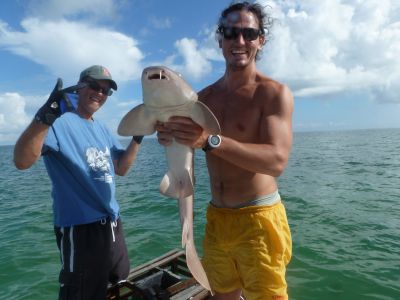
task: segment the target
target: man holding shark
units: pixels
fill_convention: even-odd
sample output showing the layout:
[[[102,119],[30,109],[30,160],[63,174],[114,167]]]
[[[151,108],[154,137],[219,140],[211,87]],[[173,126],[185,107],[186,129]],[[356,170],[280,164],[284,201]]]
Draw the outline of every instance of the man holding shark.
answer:
[[[291,257],[291,237],[285,210],[279,194],[276,178],[281,175],[287,164],[292,144],[292,125],[293,97],[288,87],[260,73],[256,67],[256,60],[266,40],[267,17],[259,5],[241,2],[231,5],[221,13],[217,31],[218,42],[226,61],[226,71],[222,77],[199,93],[199,100],[208,106],[217,118],[222,130],[222,135],[212,135],[188,117],[174,116],[166,122],[159,122],[156,127],[159,141],[164,147],[173,141],[205,151],[209,173],[212,197],[207,210],[207,220],[203,262],[211,287],[215,293],[215,299],[239,299],[242,292],[247,299],[287,299],[287,284],[285,278],[286,267]]]

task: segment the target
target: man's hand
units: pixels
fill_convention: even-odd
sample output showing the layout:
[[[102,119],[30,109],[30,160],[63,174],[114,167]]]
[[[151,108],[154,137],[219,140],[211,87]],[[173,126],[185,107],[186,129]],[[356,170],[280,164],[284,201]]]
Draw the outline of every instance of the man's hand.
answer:
[[[45,104],[39,109],[35,116],[35,120],[41,123],[51,126],[57,118],[61,116],[60,102],[63,97],[63,92],[61,91],[63,84],[62,79],[58,78],[55,86],[53,90]]]
[[[74,109],[73,105],[65,94],[68,93],[74,93],[78,90],[87,86],[87,83],[81,82],[75,85],[62,89],[63,83],[61,78],[58,78],[55,86],[53,90],[45,104],[39,109],[35,116],[35,120],[41,123],[51,126],[57,118],[61,116],[64,111],[70,111]],[[61,100],[65,102],[61,103]],[[61,104],[65,104],[63,106]]]
[[[156,126],[157,134],[159,143],[164,146],[171,144],[174,138],[177,142],[192,148],[202,148],[206,143],[208,137],[208,133],[204,131],[202,127],[196,123],[191,119],[186,117],[182,117],[174,116],[169,119],[168,122],[162,123],[157,123]]]
[[[172,143],[173,139],[172,131],[167,128],[165,124],[167,123],[157,122],[155,128],[157,132],[157,134],[158,142],[163,146],[168,146]]]

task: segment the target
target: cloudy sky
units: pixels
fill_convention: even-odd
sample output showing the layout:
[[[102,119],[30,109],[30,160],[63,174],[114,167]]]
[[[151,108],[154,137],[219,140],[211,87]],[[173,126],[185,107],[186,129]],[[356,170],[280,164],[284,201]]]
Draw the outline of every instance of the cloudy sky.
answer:
[[[0,3],[0,122],[0,145],[13,144],[19,135],[26,127],[36,111],[47,98],[58,77],[62,78],[66,87],[75,84],[81,70],[93,64],[101,64],[108,67],[119,86],[118,91],[111,96],[96,116],[102,120],[115,132],[121,118],[129,110],[141,102],[141,87],[139,79],[143,68],[152,65],[166,65],[180,72],[195,90],[199,90],[219,78],[224,73],[224,62],[214,36],[215,27],[219,14],[231,1],[227,0],[205,0],[199,1],[177,0],[172,1],[156,0],[14,0]],[[295,95],[294,131],[317,131],[400,127],[400,0],[275,0],[259,0],[274,20],[271,38],[265,47],[258,68],[266,74],[288,85]]]

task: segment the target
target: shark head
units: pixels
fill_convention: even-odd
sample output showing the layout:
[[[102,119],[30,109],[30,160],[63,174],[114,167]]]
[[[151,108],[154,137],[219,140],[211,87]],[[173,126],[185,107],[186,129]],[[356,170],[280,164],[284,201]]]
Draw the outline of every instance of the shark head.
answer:
[[[189,101],[197,101],[197,95],[181,76],[181,75],[166,67],[160,66],[153,66],[144,69],[142,73],[142,87],[144,104],[153,107],[162,107],[182,105]]]

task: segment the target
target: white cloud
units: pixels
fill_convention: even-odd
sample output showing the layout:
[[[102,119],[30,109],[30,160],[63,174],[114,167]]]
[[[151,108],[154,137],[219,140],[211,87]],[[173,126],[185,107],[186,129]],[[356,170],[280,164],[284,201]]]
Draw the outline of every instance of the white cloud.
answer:
[[[194,80],[198,80],[204,77],[211,72],[212,66],[206,55],[198,46],[197,42],[193,39],[184,38],[175,42],[175,47],[178,53],[179,54],[167,58],[163,63],[176,71],[182,73],[185,78],[189,78]],[[177,58],[179,58],[183,61],[181,64],[176,63]]]
[[[400,21],[399,14],[393,13],[399,10],[399,4],[389,0],[378,1],[374,0],[358,1],[320,1],[316,0],[302,1],[258,1],[263,5],[270,5],[272,15],[276,20],[272,30],[273,38],[267,44],[258,67],[265,73],[286,83],[294,90],[296,96],[306,96],[311,97],[357,90],[364,90],[369,91],[371,96],[380,101],[399,101],[400,87],[398,83],[400,78]]]
[[[80,70],[92,64],[101,64],[109,68],[114,78],[118,81],[125,81],[131,79],[140,78],[141,62],[143,55],[138,46],[136,40],[123,34],[104,28],[95,27],[81,22],[73,22],[62,19],[57,21],[46,21],[35,18],[30,18],[22,21],[21,25],[24,31],[13,31],[4,23],[0,24],[0,46],[1,46],[18,55],[23,56],[37,63],[46,67],[55,75],[64,78],[71,78],[76,80],[76,70]]]
[[[9,143],[14,142],[17,137],[16,132],[21,132],[27,125],[31,119],[25,112],[25,103],[29,100],[17,93],[4,93],[0,95],[0,139],[1,143],[5,144]]]
[[[201,35],[205,37],[201,42],[200,45],[200,51],[204,57],[211,61],[224,62],[224,58],[222,54],[222,52],[217,41],[215,33],[216,29],[216,25],[214,27],[206,29],[201,32]]]
[[[224,60],[222,53],[215,38],[215,28],[206,28],[200,32],[201,39],[199,43],[195,39],[185,38],[176,41],[174,45],[177,53],[166,58],[163,62],[153,63],[154,64],[158,64],[165,65],[181,73],[186,78],[190,80],[198,81],[209,76],[213,68],[212,62],[223,62]]]

